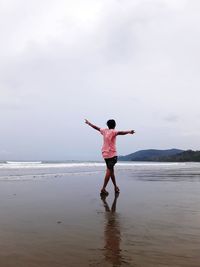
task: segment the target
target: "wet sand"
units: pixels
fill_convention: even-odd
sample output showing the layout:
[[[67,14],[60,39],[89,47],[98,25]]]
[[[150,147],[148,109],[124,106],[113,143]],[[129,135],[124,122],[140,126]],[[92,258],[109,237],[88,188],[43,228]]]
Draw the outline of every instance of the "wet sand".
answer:
[[[153,267],[157,266],[192,267],[200,267],[200,179],[190,181],[178,179],[166,179],[166,180],[133,176],[131,170],[117,170],[117,177],[121,190],[120,196],[115,196],[111,184],[107,187],[110,193],[108,197],[101,199],[99,195],[99,189],[103,180],[103,172],[92,174],[82,174],[76,175],[70,174],[60,177],[54,177],[24,181],[0,181],[0,266],[7,267],[34,267],[99,266],[128,266]]]

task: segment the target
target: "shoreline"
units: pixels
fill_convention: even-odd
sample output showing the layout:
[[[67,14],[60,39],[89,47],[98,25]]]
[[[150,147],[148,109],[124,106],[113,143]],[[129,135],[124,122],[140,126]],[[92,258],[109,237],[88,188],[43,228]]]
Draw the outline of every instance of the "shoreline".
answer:
[[[108,187],[109,195],[104,201],[100,197],[99,192],[103,179],[104,172],[94,174],[70,175],[59,177],[49,177],[49,179],[39,179],[23,181],[1,181],[0,194],[0,235],[3,246],[0,251],[1,266],[12,267],[16,266],[25,267],[86,266],[141,266],[149,267],[162,266],[170,266],[196,267],[200,259],[199,253],[196,248],[200,245],[199,209],[200,195],[199,197],[200,184],[198,180],[191,182],[168,179],[164,182],[154,176],[154,180],[145,178],[145,173],[136,179],[132,175],[140,175],[129,170],[116,170],[121,192],[117,200],[110,183]]]

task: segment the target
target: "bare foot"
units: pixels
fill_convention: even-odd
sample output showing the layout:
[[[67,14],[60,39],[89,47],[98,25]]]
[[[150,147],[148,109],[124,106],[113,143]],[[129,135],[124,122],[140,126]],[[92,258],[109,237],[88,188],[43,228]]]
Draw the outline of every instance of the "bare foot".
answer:
[[[102,189],[100,194],[102,195],[106,195],[106,197],[109,193],[104,189]]]

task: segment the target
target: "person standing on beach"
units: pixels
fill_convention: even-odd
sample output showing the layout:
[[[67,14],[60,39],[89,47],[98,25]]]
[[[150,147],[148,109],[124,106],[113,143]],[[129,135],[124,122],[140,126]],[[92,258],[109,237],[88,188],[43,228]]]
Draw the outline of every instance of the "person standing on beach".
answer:
[[[134,134],[135,132],[134,130],[124,131],[117,131],[115,130],[116,124],[115,120],[111,119],[107,121],[107,126],[109,127],[105,129],[94,125],[91,123],[86,119],[85,118],[85,123],[87,124],[91,127],[100,132],[103,136],[103,138],[102,155],[106,163],[107,168],[106,172],[103,186],[101,190],[101,194],[106,195],[108,195],[108,192],[106,191],[106,187],[111,177],[114,186],[115,192],[115,193],[119,193],[120,191],[118,185],[117,187],[114,171],[114,167],[117,162],[116,140],[116,136],[119,135]]]

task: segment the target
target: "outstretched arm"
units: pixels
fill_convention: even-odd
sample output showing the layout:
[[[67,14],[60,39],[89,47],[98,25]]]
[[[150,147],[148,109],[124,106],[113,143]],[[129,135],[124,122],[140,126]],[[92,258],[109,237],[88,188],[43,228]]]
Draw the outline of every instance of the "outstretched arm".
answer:
[[[100,131],[100,128],[99,127],[94,125],[91,123],[86,119],[85,118],[85,123],[88,124],[88,125],[96,130]]]
[[[131,131],[118,131],[117,135],[124,135],[129,134],[133,134],[136,132],[133,130],[129,130]]]

